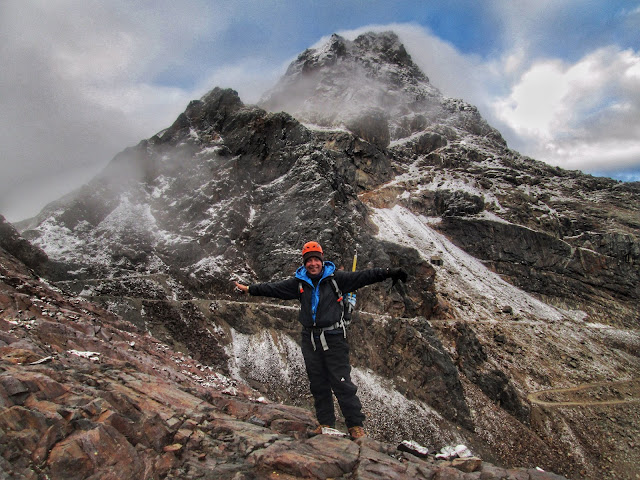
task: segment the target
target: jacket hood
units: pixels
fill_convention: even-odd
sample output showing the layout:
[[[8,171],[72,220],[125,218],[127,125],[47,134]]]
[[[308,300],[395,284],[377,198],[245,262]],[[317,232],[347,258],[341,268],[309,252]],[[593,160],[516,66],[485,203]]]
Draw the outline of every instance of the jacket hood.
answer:
[[[300,280],[304,281],[312,285],[313,283],[311,279],[308,274],[306,267],[300,266],[296,271],[295,277]],[[322,272],[321,280],[331,275],[335,272],[336,268],[335,264],[329,261],[325,261],[324,266]]]

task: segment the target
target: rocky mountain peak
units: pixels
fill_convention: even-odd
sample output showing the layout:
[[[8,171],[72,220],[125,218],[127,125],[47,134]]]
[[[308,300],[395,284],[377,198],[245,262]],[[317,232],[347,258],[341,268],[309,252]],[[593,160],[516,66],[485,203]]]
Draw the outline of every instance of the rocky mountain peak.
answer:
[[[426,76],[413,61],[395,32],[387,31],[388,32],[376,33],[370,32],[360,35],[353,41],[354,55],[361,58],[370,58],[380,64],[385,63],[398,66],[398,68],[406,68],[410,73],[408,80],[429,82]]]
[[[402,43],[394,32],[389,31],[381,33],[368,32],[359,36],[352,42],[337,34],[333,34],[325,44],[319,47],[306,50],[289,66],[285,78],[301,74],[308,75],[322,68],[334,66],[341,61],[352,61],[360,64],[366,69],[368,74],[374,76],[379,73],[379,68],[385,64],[392,65],[411,73],[406,79],[414,82],[419,81],[429,82],[427,78],[413,62]]]
[[[306,50],[290,65],[286,73],[271,91],[267,92],[260,103],[263,108],[273,111],[283,110],[290,113],[302,122],[327,127],[345,128],[364,139],[385,148],[393,141],[408,137],[433,125],[447,125],[465,132],[471,130],[504,142],[499,133],[486,124],[475,108],[461,101],[454,102],[444,97],[429,81],[427,77],[413,61],[395,33],[391,32],[376,33],[370,32],[361,35],[351,42],[335,34],[321,47]]]

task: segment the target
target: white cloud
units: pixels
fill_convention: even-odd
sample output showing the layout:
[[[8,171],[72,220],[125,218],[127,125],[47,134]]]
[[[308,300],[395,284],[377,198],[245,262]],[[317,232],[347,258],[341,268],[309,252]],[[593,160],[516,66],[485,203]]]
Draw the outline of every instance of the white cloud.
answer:
[[[245,103],[254,103],[285,69],[291,58],[282,64],[279,52],[299,43],[309,24],[296,17],[297,3],[257,6],[248,1],[205,0],[140,2],[85,0],[23,0],[0,2],[0,151],[0,212],[13,220],[37,213],[38,208],[79,184],[67,180],[82,177],[83,181],[125,147],[150,136],[171,123],[191,99],[198,98],[216,85],[236,89]],[[638,52],[613,46],[595,50],[572,62],[540,54],[539,44],[560,44],[563,29],[557,27],[556,19],[567,22],[568,12],[579,7],[579,0],[529,2],[508,0],[491,0],[484,12],[496,27],[496,40],[486,57],[467,55],[426,28],[415,24],[374,25],[339,33],[350,39],[367,30],[395,30],[416,62],[445,95],[463,99],[477,106],[487,121],[500,130],[511,146],[535,158],[574,168],[638,165],[640,61]],[[620,29],[628,38],[637,38],[640,15],[636,7],[620,12]],[[274,43],[258,45],[251,35],[241,39],[236,35],[245,18],[258,34],[260,40]],[[39,199],[39,206],[26,207],[26,199]],[[323,31],[331,31],[323,17]],[[233,21],[236,30],[228,30]]]
[[[507,98],[495,102],[495,107],[498,117],[523,136],[536,137],[544,141],[550,141],[558,123],[562,122],[567,113],[565,106],[562,101],[569,91],[569,81],[564,81],[561,63],[557,61],[544,61],[535,65],[526,72],[512,88],[511,93]]]
[[[511,146],[526,155],[561,167],[586,171],[612,171],[623,168],[636,167],[640,164],[640,53],[629,49],[623,50],[615,46],[600,48],[588,53],[574,63],[555,58],[532,59],[529,47],[533,37],[527,38],[527,33],[534,30],[534,19],[551,14],[538,4],[528,7],[528,15],[512,15],[504,20],[506,30],[512,33],[513,47],[501,53],[499,57],[483,59],[476,55],[464,54],[423,27],[415,25],[399,24],[369,26],[339,33],[351,39],[366,31],[395,30],[417,64],[429,77],[431,82],[447,96],[461,98],[477,106],[484,117],[503,134]]]
[[[186,3],[161,1],[148,5],[125,2],[22,0],[21,2],[0,2],[0,65],[0,149],[0,213],[13,221],[35,214],[45,204],[79,185],[74,179],[85,181],[123,148],[151,135],[170,124],[194,96],[192,89],[154,84],[151,79],[165,69],[180,62],[197,38],[223,31],[228,17],[224,9],[216,9],[214,22],[211,3],[195,0]]]
[[[523,153],[562,167],[600,170],[637,165],[640,159],[640,54],[631,50],[621,50],[616,47],[606,47],[592,52],[572,64],[558,60],[543,60],[532,62],[529,68],[514,82],[508,95],[493,100],[494,115],[521,137]]]
[[[275,84],[280,76],[284,74],[287,66],[290,62],[290,60],[279,65],[273,65],[265,62],[261,59],[251,58],[244,58],[235,63],[221,66],[211,72],[199,83],[200,87],[199,89],[203,94],[216,86],[223,88],[231,88],[237,91],[243,103],[248,104],[257,103],[264,92]]]

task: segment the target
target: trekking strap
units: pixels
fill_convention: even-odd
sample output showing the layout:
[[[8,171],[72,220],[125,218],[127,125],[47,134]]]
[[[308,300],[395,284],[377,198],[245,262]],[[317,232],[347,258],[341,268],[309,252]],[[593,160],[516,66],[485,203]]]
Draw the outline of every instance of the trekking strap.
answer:
[[[346,326],[344,320],[344,298],[333,275],[329,277],[331,279],[332,285],[337,296],[337,300],[341,307],[341,316],[339,321],[328,327],[322,327],[320,335],[321,344],[324,351],[329,349],[327,342],[326,343],[325,331],[341,328],[343,331],[344,338],[346,338]],[[316,348],[314,335],[314,331],[312,328],[310,336],[312,344],[315,352]],[[299,293],[301,296],[304,291],[303,285],[301,281],[299,281]]]
[[[325,332],[331,330],[342,328],[343,332],[344,338],[346,338],[346,330],[344,322],[343,323],[342,319],[329,327],[318,327],[315,329],[311,329],[310,337],[313,348],[315,352],[316,346],[314,334],[320,329],[320,336],[319,336],[323,350],[325,351],[330,350],[325,336]]]
[[[329,278],[331,278],[332,284],[336,293],[337,297],[337,301],[344,307],[344,301],[343,296],[333,275]]]

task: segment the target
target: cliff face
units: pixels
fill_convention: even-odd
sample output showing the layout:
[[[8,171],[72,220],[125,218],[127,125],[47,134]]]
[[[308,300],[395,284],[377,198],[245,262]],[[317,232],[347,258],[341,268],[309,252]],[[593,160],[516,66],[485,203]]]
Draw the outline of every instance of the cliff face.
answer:
[[[0,214],[0,247],[23,263],[28,267],[37,269],[48,261],[48,257],[44,251],[36,247],[20,236],[17,230]]]
[[[308,389],[299,349],[295,305],[240,297],[230,286],[233,278],[247,282],[283,279],[298,267],[300,246],[311,238],[323,244],[327,258],[348,268],[357,249],[360,268],[401,266],[411,275],[406,285],[377,284],[358,292],[358,315],[350,330],[354,373],[368,415],[367,428],[376,439],[394,442],[409,438],[434,447],[461,442],[506,465],[538,466],[578,478],[606,478],[613,463],[617,475],[626,475],[638,457],[622,432],[613,442],[593,432],[617,431],[638,415],[634,381],[640,370],[638,325],[639,187],[550,167],[508,149],[500,134],[483,120],[476,108],[462,101],[443,97],[414,64],[394,34],[367,34],[351,42],[334,35],[325,47],[304,51],[259,106],[244,105],[235,91],[216,89],[190,104],[169,128],[120,153],[100,175],[76,192],[46,207],[37,217],[19,225],[22,234],[49,256],[38,271],[63,291],[97,303],[173,348],[233,379],[250,385],[272,400],[308,408]],[[602,402],[587,403],[583,398],[548,401],[543,391],[593,392]],[[617,411],[600,419],[600,409]],[[610,386],[620,393],[599,391]]]

